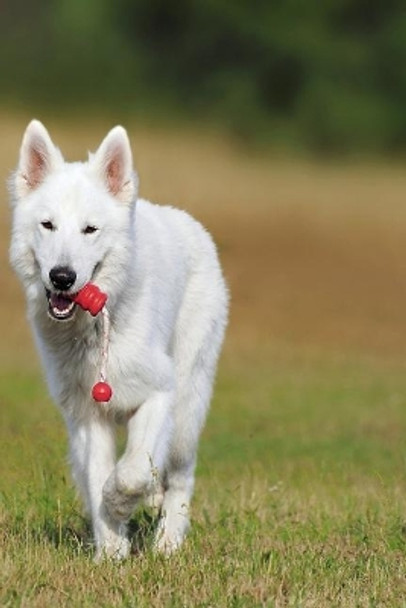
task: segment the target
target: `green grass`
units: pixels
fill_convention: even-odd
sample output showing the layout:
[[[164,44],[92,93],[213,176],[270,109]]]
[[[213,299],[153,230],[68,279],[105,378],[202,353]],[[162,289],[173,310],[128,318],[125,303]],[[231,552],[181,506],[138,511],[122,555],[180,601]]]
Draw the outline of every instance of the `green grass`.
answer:
[[[191,534],[180,552],[169,560],[153,555],[150,549],[153,521],[148,511],[136,514],[132,526],[134,549],[131,559],[121,564],[93,564],[89,529],[73,491],[65,461],[66,439],[60,416],[49,400],[40,376],[6,375],[0,379],[1,417],[0,439],[1,519],[0,546],[1,606],[62,606],[213,606],[217,607],[276,606],[406,606],[406,505],[405,478],[406,378],[401,367],[382,362],[269,353],[259,361],[249,358],[223,361],[212,409],[201,443]]]

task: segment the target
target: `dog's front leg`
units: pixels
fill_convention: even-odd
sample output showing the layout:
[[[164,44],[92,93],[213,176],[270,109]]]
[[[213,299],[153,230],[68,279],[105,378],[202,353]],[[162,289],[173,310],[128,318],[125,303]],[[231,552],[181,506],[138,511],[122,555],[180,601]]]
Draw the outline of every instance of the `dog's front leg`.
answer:
[[[84,421],[68,420],[71,460],[74,479],[84,499],[92,520],[93,531],[96,548],[96,560],[98,561],[105,557],[121,559],[127,556],[130,548],[125,524],[114,519],[107,511],[102,499],[102,489],[105,482],[115,467],[115,441],[112,425],[96,414]]]
[[[146,400],[128,422],[128,437],[125,452],[106,482],[103,489],[104,501],[108,511],[113,518],[124,522],[128,521],[137,504],[141,499],[157,490],[160,486],[160,479],[166,463],[173,423],[172,414],[173,396],[172,392],[156,392]]]

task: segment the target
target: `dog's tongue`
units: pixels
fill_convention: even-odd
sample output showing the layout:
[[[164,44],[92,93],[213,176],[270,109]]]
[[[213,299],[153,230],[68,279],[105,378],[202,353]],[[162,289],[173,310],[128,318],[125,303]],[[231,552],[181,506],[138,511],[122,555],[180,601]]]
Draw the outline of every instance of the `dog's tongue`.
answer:
[[[63,311],[70,307],[72,303],[72,299],[59,293],[52,293],[50,297],[50,300],[52,307],[60,311]]]

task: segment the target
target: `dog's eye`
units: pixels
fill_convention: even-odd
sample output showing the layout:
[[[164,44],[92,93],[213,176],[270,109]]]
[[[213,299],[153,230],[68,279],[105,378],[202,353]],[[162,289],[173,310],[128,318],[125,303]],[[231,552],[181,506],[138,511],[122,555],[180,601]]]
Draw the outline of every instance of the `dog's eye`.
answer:
[[[43,221],[42,223],[41,221],[41,226],[45,229],[51,231],[55,230],[55,228],[54,224],[50,221]]]
[[[89,225],[85,227],[82,232],[84,233],[82,234],[92,234],[99,230],[98,229],[97,227],[92,225]]]

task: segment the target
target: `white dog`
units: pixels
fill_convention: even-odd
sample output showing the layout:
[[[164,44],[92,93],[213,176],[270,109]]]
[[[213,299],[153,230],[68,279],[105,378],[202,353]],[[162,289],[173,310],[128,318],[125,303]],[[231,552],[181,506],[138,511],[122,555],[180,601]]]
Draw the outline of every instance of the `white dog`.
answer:
[[[132,156],[126,131],[120,126],[111,130],[87,163],[66,163],[41,122],[31,121],[24,134],[18,166],[10,182],[13,217],[10,259],[26,291],[29,317],[54,400],[59,404],[69,432],[72,474],[91,516],[97,557],[127,557],[130,547],[126,525],[139,501],[149,496],[160,497],[161,513],[154,544],[158,551],[169,553],[181,544],[189,526],[189,506],[193,488],[197,446],[211,396],[214,374],[227,320],[228,296],[214,245],[207,232],[185,212],[137,199],[138,180],[132,165]],[[92,317],[75,303],[75,297],[90,280],[106,293],[110,330],[103,329],[103,314]],[[114,395],[108,403],[97,403],[92,397],[92,385],[98,380],[102,356]],[[127,425],[127,445],[121,458],[116,462],[114,429],[118,419]]]

